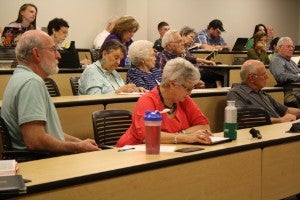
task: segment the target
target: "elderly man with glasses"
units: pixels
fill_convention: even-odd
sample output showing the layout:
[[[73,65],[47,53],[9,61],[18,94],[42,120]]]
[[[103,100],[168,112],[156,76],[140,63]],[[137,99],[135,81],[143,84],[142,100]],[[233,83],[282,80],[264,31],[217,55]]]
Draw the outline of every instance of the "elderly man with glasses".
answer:
[[[300,107],[300,90],[299,86],[297,87],[292,87],[291,84],[296,82],[300,82],[300,68],[298,67],[298,63],[296,63],[291,59],[293,55],[294,51],[294,45],[292,39],[288,37],[283,37],[278,40],[277,46],[277,53],[275,53],[270,63],[270,70],[279,85],[285,87],[285,95],[284,100],[286,105],[291,105],[294,107]]]
[[[259,107],[265,109],[269,115],[272,123],[278,123],[291,121],[295,120],[300,117],[300,109],[292,108],[281,104],[274,99],[264,91],[261,89],[266,86],[266,84],[268,77],[265,66],[261,61],[255,60],[247,60],[242,66],[240,73],[241,80],[241,84],[233,88],[228,92],[227,96],[227,100],[234,100],[237,107],[245,107],[249,106],[253,107]]]

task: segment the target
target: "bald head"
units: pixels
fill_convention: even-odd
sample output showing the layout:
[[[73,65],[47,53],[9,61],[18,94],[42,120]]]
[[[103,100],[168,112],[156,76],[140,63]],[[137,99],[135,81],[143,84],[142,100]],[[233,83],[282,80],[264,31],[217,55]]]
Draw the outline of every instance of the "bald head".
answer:
[[[241,81],[241,82],[246,84],[247,85],[251,88],[255,90],[259,90],[266,86],[266,81],[268,78],[264,64],[260,61],[256,60],[248,60],[242,65],[240,73]]]

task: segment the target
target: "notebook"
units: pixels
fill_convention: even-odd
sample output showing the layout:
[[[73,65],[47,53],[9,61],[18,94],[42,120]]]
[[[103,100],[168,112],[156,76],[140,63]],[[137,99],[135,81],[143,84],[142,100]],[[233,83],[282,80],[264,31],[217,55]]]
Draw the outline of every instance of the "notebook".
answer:
[[[1,38],[1,42],[2,46],[9,47],[15,47],[19,38],[24,31],[21,29],[17,27],[5,27],[2,34]]]
[[[232,51],[246,51],[246,50],[245,46],[248,40],[248,38],[237,38],[237,39],[232,49]]]

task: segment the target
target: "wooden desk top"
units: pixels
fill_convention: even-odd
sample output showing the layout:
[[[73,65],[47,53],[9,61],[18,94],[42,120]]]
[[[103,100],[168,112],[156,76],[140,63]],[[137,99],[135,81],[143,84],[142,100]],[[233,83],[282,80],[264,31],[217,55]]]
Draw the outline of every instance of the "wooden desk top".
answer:
[[[147,155],[143,152],[132,151],[118,152],[117,149],[108,150],[86,153],[77,154],[21,163],[19,163],[20,173],[23,177],[33,181],[26,184],[28,193],[38,192],[84,183],[91,181],[100,180],[143,171],[151,170],[174,165],[210,158],[215,158],[219,156],[225,155],[248,150],[262,148],[266,146],[270,146],[300,140],[300,134],[290,133],[285,133],[291,126],[291,122],[265,126],[257,128],[261,133],[263,138],[261,140],[250,138],[249,129],[244,129],[238,130],[238,135],[237,140],[227,143],[210,146],[198,145],[205,148],[204,150],[186,154],[175,152],[162,152],[158,155]],[[186,147],[195,145],[182,144],[175,147],[179,148]],[[219,133],[215,135],[223,135],[223,133]]]
[[[101,104],[105,105],[109,104],[114,103],[136,102],[141,95],[137,94],[105,94],[103,95],[88,95],[72,96],[68,96],[52,97],[52,99],[54,103],[57,108],[62,107],[82,106],[85,105],[94,105]],[[227,93],[230,89],[230,87],[224,87],[222,88],[200,89],[194,89],[192,92],[191,96],[192,98],[197,97],[214,96],[221,95],[226,95]],[[268,92],[278,92],[283,91],[282,87],[266,87],[262,90],[264,90]],[[2,100],[0,100],[0,108],[2,105]]]
[[[81,68],[60,68],[58,74],[76,73],[81,73],[85,70]],[[5,74],[13,74],[13,73],[15,69],[16,68],[9,68],[1,69],[0,67],[0,75]],[[120,72],[127,72],[129,68],[117,68],[117,71]]]

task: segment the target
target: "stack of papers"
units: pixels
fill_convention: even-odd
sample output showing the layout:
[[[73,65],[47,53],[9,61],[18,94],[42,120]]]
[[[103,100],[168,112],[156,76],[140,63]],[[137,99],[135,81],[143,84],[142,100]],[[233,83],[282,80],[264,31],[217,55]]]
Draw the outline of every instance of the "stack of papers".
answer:
[[[17,162],[14,160],[0,160],[0,176],[16,175],[17,169]]]

